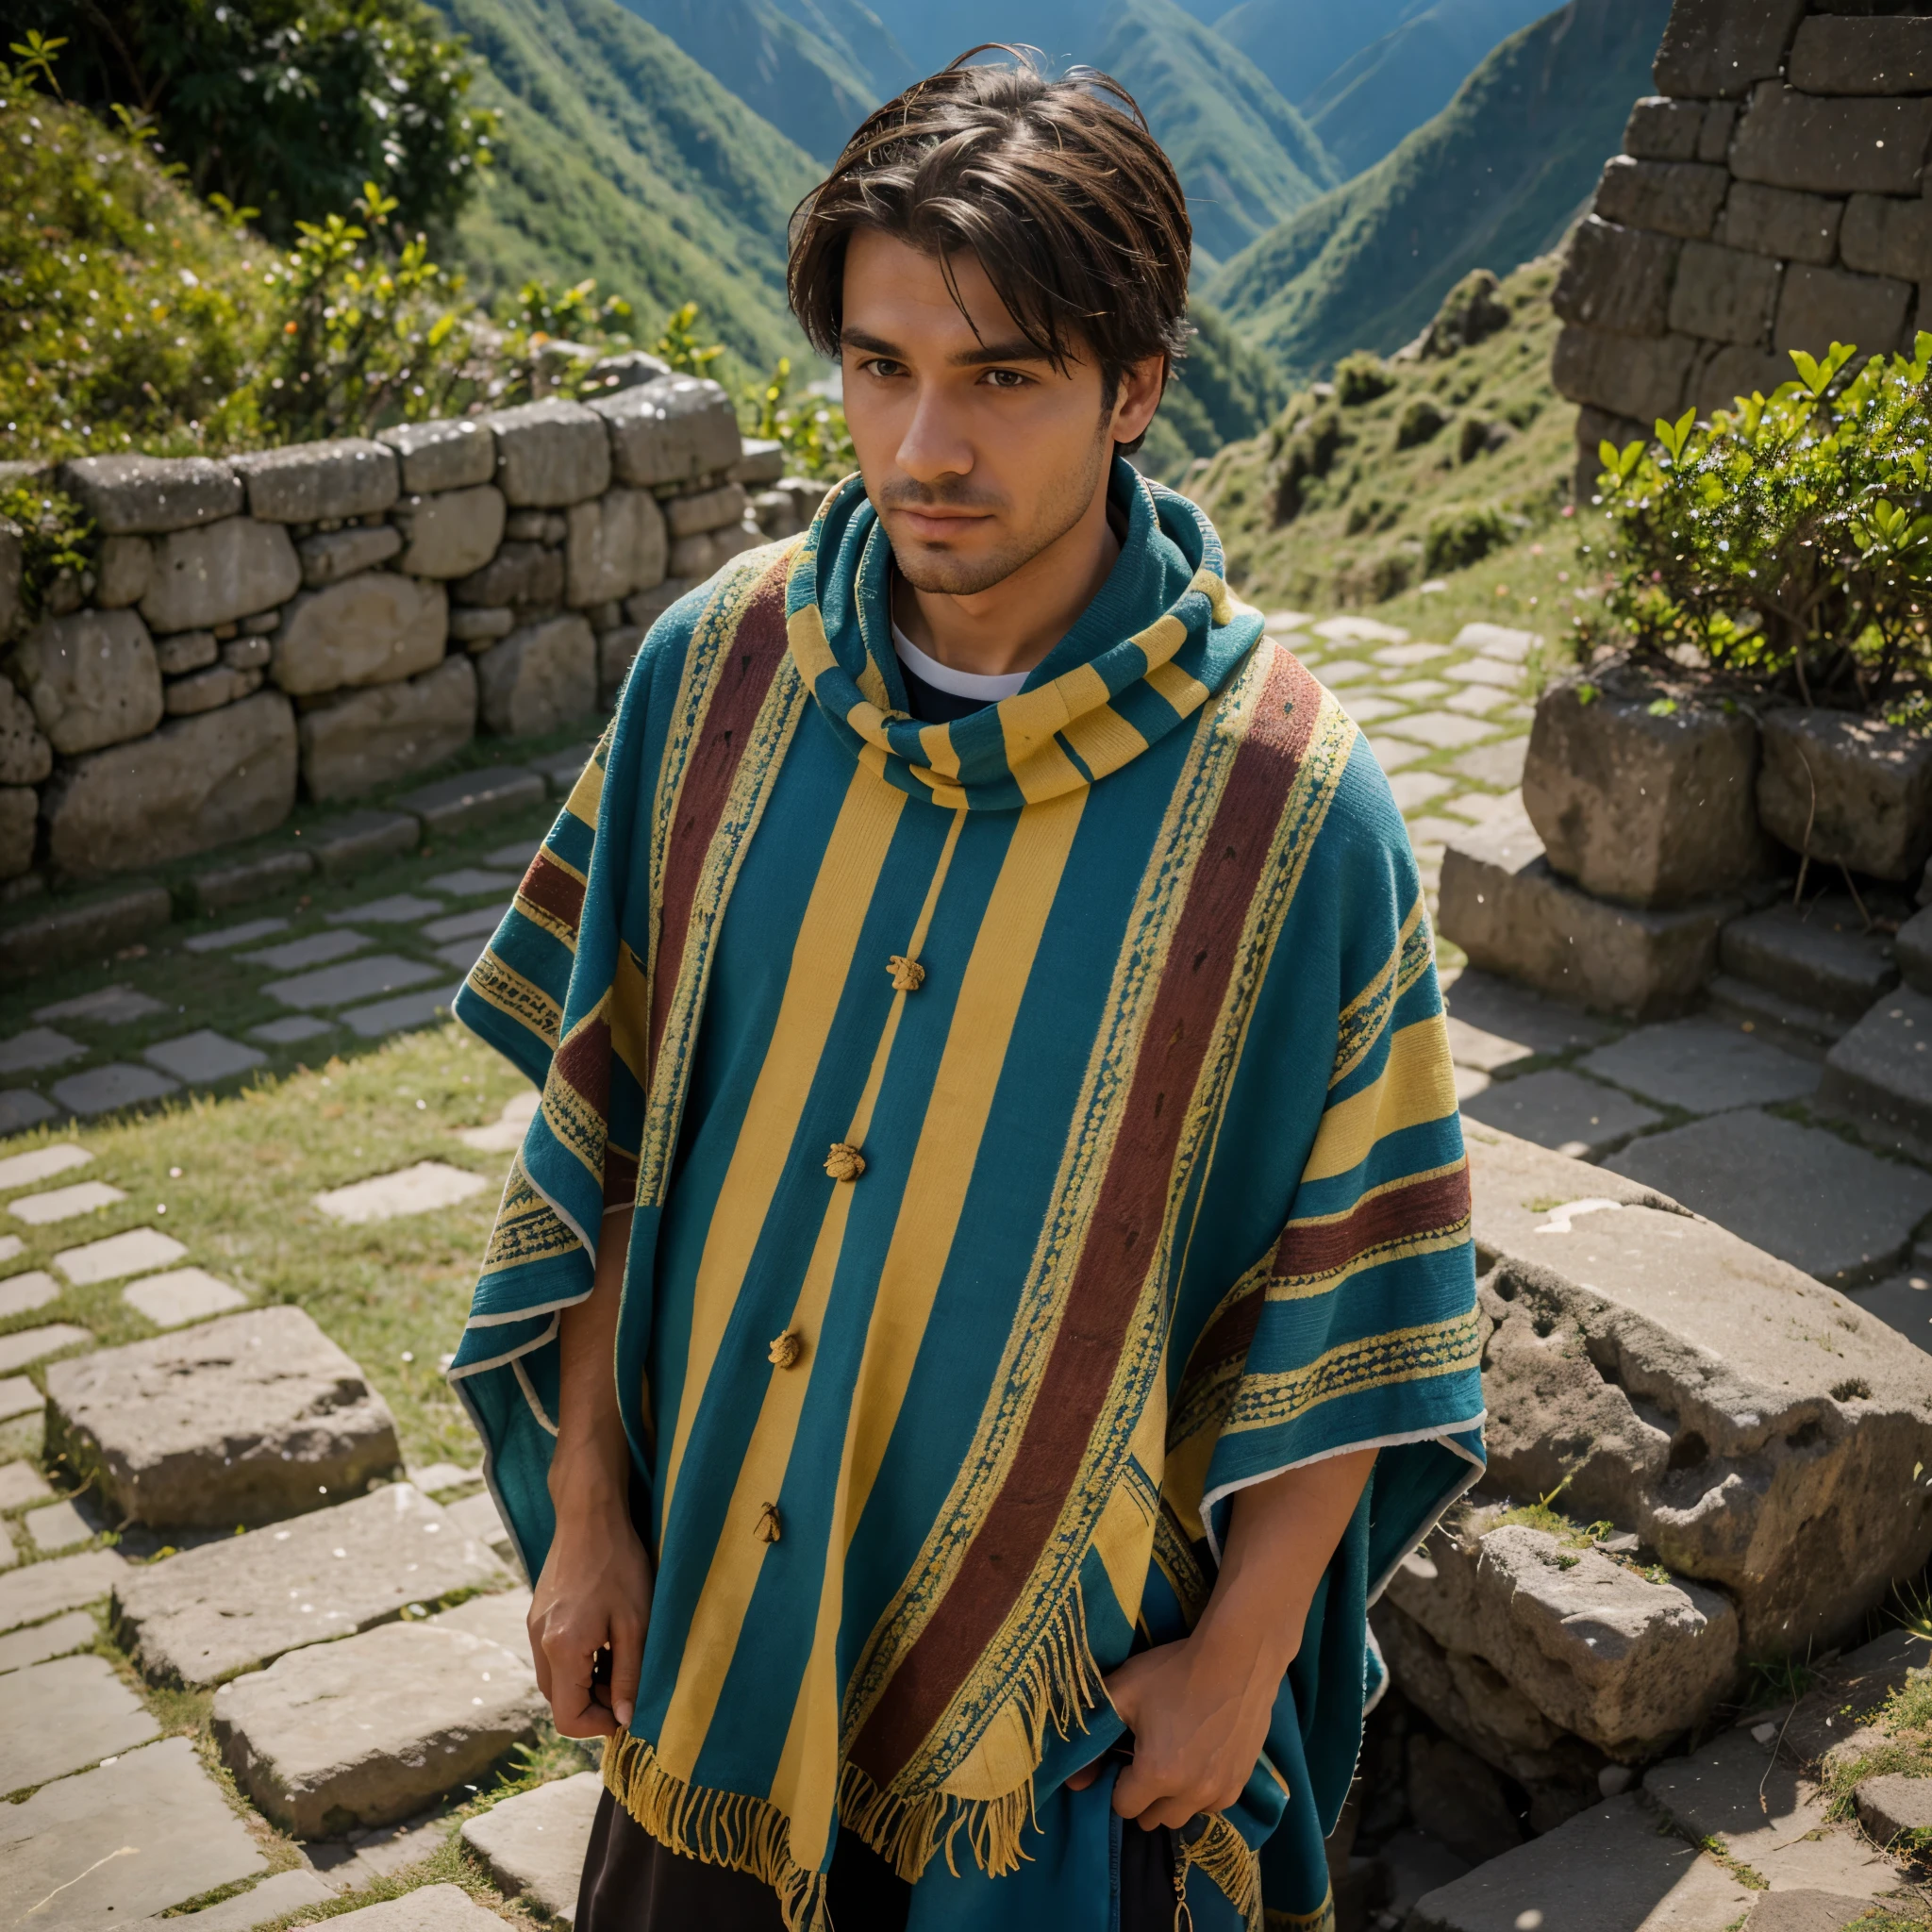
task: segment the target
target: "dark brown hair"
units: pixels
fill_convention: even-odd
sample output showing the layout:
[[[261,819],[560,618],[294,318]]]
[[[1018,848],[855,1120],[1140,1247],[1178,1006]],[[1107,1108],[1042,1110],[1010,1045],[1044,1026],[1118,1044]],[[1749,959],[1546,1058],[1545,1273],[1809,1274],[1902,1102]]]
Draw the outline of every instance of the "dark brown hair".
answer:
[[[1180,183],[1131,95],[1115,79],[1087,68],[1050,80],[1028,49],[977,46],[875,111],[851,138],[827,178],[801,202],[792,218],[788,284],[791,304],[813,347],[830,358],[840,354],[844,261],[851,236],[860,228],[878,228],[938,258],[952,284],[949,258],[974,252],[1025,338],[1061,372],[1075,358],[1098,361],[1108,408],[1127,367],[1160,354],[1170,374],[1185,349],[1191,231]],[[1011,57],[997,64],[969,64],[989,52]]]

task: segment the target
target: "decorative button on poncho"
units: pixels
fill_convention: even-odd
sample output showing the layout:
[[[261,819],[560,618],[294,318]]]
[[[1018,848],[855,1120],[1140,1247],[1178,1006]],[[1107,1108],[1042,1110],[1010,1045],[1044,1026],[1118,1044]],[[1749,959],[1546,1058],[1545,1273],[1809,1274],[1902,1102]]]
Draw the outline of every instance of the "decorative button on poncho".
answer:
[[[1356,1446],[1379,1445],[1374,1475],[1322,1586],[1243,1798],[1184,1840],[1186,1900],[1199,1932],[1274,1922],[1318,1927],[1330,1911],[1321,1840],[1343,1801],[1380,1665],[1366,1639],[1365,1603],[1481,1463],[1481,1408],[1467,1179],[1428,922],[1403,823],[1355,725],[1224,586],[1218,540],[1198,510],[1117,463],[1111,489],[1127,534],[1101,595],[1015,696],[945,725],[910,718],[889,631],[890,548],[856,478],[835,489],[806,538],[746,555],[660,619],[636,659],[613,723],[457,1003],[458,1015],[541,1085],[452,1374],[487,1443],[491,1485],[533,1576],[548,1550],[558,1310],[591,1291],[593,1244],[609,1208],[634,1206],[615,1367],[657,1572],[635,1720],[606,1757],[606,1782],[661,1842],[771,1884],[791,1927],[820,1927],[837,1831],[856,1832],[913,1881],[910,1932],[1103,1932],[1117,1834],[1108,1776],[1078,1795],[1064,1781],[1121,1737],[1102,1679],[1136,1648],[1183,1637],[1207,1600],[1232,1499],[1244,1485]]]

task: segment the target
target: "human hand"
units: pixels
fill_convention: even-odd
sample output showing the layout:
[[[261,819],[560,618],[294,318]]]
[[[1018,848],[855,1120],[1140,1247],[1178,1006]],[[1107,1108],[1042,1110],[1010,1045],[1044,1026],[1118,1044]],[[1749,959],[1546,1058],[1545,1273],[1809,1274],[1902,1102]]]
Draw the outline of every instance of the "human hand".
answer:
[[[565,1738],[591,1738],[627,1731],[633,1714],[652,1592],[649,1558],[625,1507],[615,1500],[560,1510],[549,1552],[535,1589],[527,1623],[539,1688],[550,1705],[557,1731]],[[608,1645],[610,1655],[608,1683],[595,1682],[599,1654]]]
[[[1183,1826],[1198,1813],[1224,1811],[1237,1802],[1262,1754],[1281,1671],[1259,1660],[1249,1647],[1219,1642],[1206,1626],[1187,1639],[1156,1647],[1131,1657],[1107,1679],[1107,1690],[1132,1735],[1132,1756],[1116,1781],[1111,1808],[1147,1829]],[[1098,1760],[1069,1778],[1070,1789],[1084,1790],[1095,1781],[1102,1767]]]

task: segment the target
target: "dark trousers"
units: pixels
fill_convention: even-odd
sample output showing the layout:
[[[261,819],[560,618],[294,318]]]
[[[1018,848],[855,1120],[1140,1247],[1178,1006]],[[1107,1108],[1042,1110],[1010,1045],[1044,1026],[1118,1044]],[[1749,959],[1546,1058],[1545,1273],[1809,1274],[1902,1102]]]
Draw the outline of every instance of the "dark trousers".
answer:
[[[595,1816],[578,1901],[574,1932],[784,1932],[776,1893],[748,1874],[670,1853],[641,1829],[607,1789]],[[827,1886],[827,1907],[838,1932],[905,1932],[912,1890],[877,1854],[847,1831],[840,1831]],[[1163,1829],[1146,1833],[1129,1824],[1123,1832],[1121,1932],[1172,1932],[1175,1918],[1173,1832]]]

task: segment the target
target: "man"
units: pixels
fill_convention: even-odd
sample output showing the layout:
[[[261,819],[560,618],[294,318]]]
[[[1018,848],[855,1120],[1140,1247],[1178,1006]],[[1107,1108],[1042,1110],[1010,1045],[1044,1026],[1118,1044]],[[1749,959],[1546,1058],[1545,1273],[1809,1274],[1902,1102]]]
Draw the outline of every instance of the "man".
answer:
[[[608,1740],[578,1931],[1162,1927],[1318,1926],[1331,1914],[1323,1856],[1381,1672],[1366,1641],[1365,1603],[1482,1457],[1468,1188],[1427,921],[1402,823],[1354,725],[1224,586],[1220,544],[1201,513],[1128,465],[1185,341],[1189,233],[1179,184],[1124,92],[1097,75],[1052,83],[1024,65],[953,67],[874,114],[795,222],[791,296],[808,336],[840,360],[860,475],[835,487],[806,538],[741,558],[667,613],[641,649],[611,726],[457,1008],[544,1091],[509,1184],[454,1374],[489,1445],[493,1486],[536,1583],[530,1626],[539,1676],[563,1733]]]

